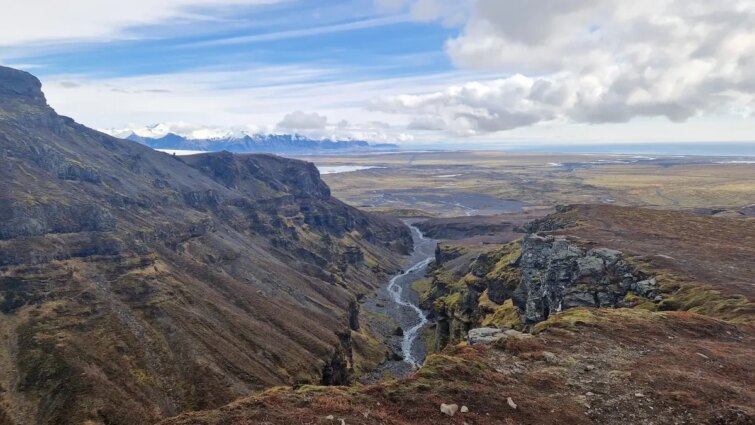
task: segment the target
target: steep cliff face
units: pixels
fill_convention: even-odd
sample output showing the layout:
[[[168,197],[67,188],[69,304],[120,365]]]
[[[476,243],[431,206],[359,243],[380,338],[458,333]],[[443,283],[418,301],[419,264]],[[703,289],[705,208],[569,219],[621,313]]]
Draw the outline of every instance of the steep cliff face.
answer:
[[[0,319],[0,416],[6,423],[146,423],[187,410],[214,407],[270,385],[323,382],[329,365],[346,365],[333,383],[343,382],[353,364],[349,358],[350,338],[358,321],[356,299],[381,284],[399,265],[400,256],[411,248],[411,234],[400,222],[363,213],[333,198],[312,164],[265,155],[236,156],[224,153],[178,158],[96,132],[60,116],[47,106],[38,80],[29,74],[0,67]]]
[[[631,291],[634,295],[661,302],[656,280],[645,276],[625,260],[621,252],[605,248],[584,248],[562,237],[529,235],[522,241],[521,256],[516,262],[521,271],[521,280],[512,297],[514,304],[522,311],[526,323],[533,324],[547,319],[551,313],[559,312],[565,309],[579,307],[607,307],[614,308],[627,306],[626,297]]]
[[[470,329],[480,326],[492,326],[522,329],[545,320],[551,315],[570,308],[581,307],[608,308],[633,307],[639,300],[662,301],[656,279],[646,276],[625,260],[621,252],[603,248],[585,248],[562,237],[542,236],[531,234],[492,252],[462,254],[448,246],[438,248],[438,258],[456,256],[460,258],[453,270],[437,266],[430,285],[433,290],[426,294],[425,305],[432,308],[437,316],[436,339],[436,350],[440,350],[450,342],[458,342],[464,339]]]

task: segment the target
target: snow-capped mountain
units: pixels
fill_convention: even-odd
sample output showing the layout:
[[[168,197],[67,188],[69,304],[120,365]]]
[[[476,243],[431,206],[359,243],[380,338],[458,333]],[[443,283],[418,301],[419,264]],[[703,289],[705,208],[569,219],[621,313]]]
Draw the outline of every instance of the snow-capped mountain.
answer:
[[[238,153],[261,153],[306,154],[338,151],[340,152],[382,150],[398,149],[398,145],[390,144],[371,144],[365,141],[347,140],[317,140],[298,135],[278,134],[231,135],[224,137],[218,137],[199,139],[193,139],[173,133],[169,133],[158,138],[140,136],[134,133],[121,137],[147,145],[155,149],[168,150],[213,151],[226,151]]]
[[[272,129],[249,126],[230,129],[224,128],[199,126],[181,122],[174,122],[142,126],[133,126],[123,129],[108,129],[103,131],[113,136],[138,142],[156,149],[168,151],[226,151],[238,153],[260,153],[305,154],[328,152],[342,152],[398,149],[397,145],[389,143],[372,143],[352,137],[341,138],[336,135],[321,137],[297,134],[273,134]]]

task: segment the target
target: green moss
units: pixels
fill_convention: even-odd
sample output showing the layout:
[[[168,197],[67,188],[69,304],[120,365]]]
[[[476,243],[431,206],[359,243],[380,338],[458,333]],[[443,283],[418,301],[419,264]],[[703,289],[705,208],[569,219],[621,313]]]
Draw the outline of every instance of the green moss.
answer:
[[[447,352],[430,355],[426,360],[423,366],[416,374],[419,378],[430,379],[447,379],[454,380],[466,376],[474,375],[477,376],[482,371],[487,369],[486,365],[476,360],[467,359],[452,352],[446,351]],[[457,350],[464,350],[463,346]]]
[[[443,297],[435,301],[434,306],[435,310],[443,310],[444,308],[448,310],[455,310],[459,305],[461,301],[462,294],[459,292],[455,292],[445,297]]]
[[[146,371],[139,369],[135,368],[131,368],[129,371],[130,374],[138,384],[143,385],[151,386],[156,384],[154,378],[149,375]]]
[[[521,330],[523,325],[511,299],[509,299],[495,309],[493,313],[484,318],[481,324],[484,327],[511,328]]]
[[[461,281],[464,285],[469,286],[474,286],[480,284],[481,280],[481,279],[471,273],[468,273],[463,277]]]
[[[426,347],[428,353],[431,353],[435,351],[437,343],[437,338],[436,331],[437,333],[436,325],[426,327],[422,331],[422,337]]]
[[[521,239],[509,243],[500,249],[496,254],[496,261],[486,277],[490,279],[494,279],[498,278],[514,264],[521,255]]]
[[[637,308],[598,309],[594,308],[572,308],[550,316],[548,320],[538,323],[533,329],[533,333],[536,334],[550,328],[558,328],[574,330],[581,326],[608,326],[615,327],[626,323],[630,320],[640,320],[644,321],[663,320],[665,316],[662,312],[647,311],[647,309]]]
[[[656,303],[644,297],[639,296],[630,291],[626,295],[623,300],[625,306],[632,308],[641,309],[651,311],[656,311],[658,306]]]
[[[424,278],[416,281],[412,283],[411,288],[416,291],[419,296],[420,301],[423,302],[429,299],[433,286],[433,280],[429,278]]]
[[[658,305],[658,310],[671,311],[687,311],[712,317],[736,323],[755,324],[755,304],[742,295],[726,295],[712,286],[678,281],[674,276],[664,275],[659,278],[659,282],[664,299]]]
[[[375,368],[385,360],[385,353],[386,349],[385,345],[378,340],[367,325],[363,325],[359,331],[352,332],[352,342],[354,366],[354,371],[357,376]]]

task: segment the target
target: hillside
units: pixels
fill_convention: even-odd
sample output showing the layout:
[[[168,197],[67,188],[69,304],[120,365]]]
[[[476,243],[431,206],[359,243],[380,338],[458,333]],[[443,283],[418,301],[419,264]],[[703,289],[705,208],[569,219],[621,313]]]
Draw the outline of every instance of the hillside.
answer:
[[[107,136],[58,115],[47,105],[38,80],[26,73],[0,66],[0,336],[0,424],[67,423],[142,424],[195,409],[212,408],[273,385],[346,383],[350,372],[382,360],[385,350],[359,322],[358,300],[400,267],[400,256],[411,248],[411,235],[400,222],[363,213],[333,198],[312,164],[265,155],[240,156],[224,153],[177,158],[136,143]]]
[[[219,409],[187,414],[165,421],[164,425],[193,424],[311,423],[406,424],[683,424],[742,425],[755,423],[755,305],[752,288],[755,224],[751,219],[711,217],[679,212],[615,206],[575,205],[521,226],[518,235],[510,229],[522,216],[477,218],[431,220],[424,226],[433,232],[441,232],[443,223],[450,224],[449,238],[467,234],[470,238],[440,242],[435,261],[426,279],[415,284],[425,308],[433,311],[434,328],[426,334],[428,345],[437,350],[413,376],[369,386],[345,388],[306,387],[273,389],[238,401]],[[451,417],[441,412],[441,404],[456,404],[459,410]]]

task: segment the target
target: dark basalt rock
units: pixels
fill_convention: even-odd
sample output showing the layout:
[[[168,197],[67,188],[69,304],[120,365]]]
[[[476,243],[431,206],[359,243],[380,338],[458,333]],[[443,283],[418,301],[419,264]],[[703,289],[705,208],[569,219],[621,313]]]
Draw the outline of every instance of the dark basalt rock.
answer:
[[[116,230],[116,221],[109,211],[101,207],[89,204],[67,205],[56,203],[41,203],[27,204],[5,200],[0,200],[0,215],[3,219],[0,223],[0,240],[5,240],[20,237],[50,234],[98,231],[106,232]]]
[[[66,180],[79,181],[93,183],[97,184],[101,183],[101,178],[99,174],[96,170],[77,164],[68,164],[58,171],[59,178]]]
[[[354,300],[349,303],[349,326],[351,330],[356,331],[360,330],[359,317],[360,307],[358,301]]]
[[[549,232],[563,229],[574,226],[576,224],[568,220],[563,217],[563,214],[569,212],[572,207],[568,206],[559,205],[555,207],[557,214],[552,214],[532,221],[524,225],[520,230],[526,233],[531,234],[541,232]]]
[[[339,341],[331,358],[324,366],[322,374],[321,384],[327,386],[334,386],[347,385],[350,383],[352,364],[353,364],[351,336],[350,332],[337,333]]]
[[[519,265],[522,272],[521,282],[513,297],[514,304],[523,312],[527,323],[536,323],[546,319],[552,313],[575,307],[621,307],[625,296],[631,291],[638,295],[652,299],[659,294],[654,280],[649,280],[623,259],[622,252],[602,248],[586,249],[570,242],[562,237],[529,235],[522,243],[522,254]]]

